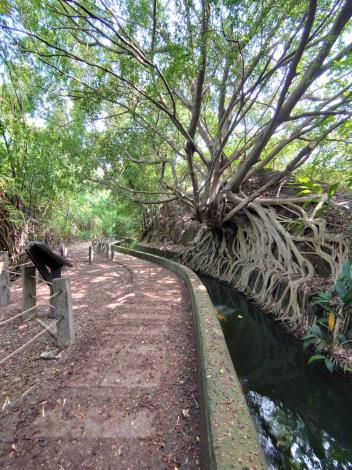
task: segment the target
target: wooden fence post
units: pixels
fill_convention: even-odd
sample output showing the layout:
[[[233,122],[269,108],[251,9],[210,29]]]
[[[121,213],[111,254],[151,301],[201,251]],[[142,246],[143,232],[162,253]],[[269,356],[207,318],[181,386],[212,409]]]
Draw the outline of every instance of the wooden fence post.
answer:
[[[109,257],[109,250],[110,252],[109,247],[110,246],[108,242],[105,244],[105,253],[108,259]]]
[[[70,280],[66,278],[57,278],[53,280],[53,290],[54,294],[57,294],[52,300],[55,310],[55,316],[58,321],[57,326],[57,344],[60,349],[73,345],[75,341],[75,337],[73,321],[72,300]]]
[[[10,302],[10,276],[8,271],[9,267],[8,251],[0,251],[0,306],[7,306]]]
[[[89,264],[92,264],[93,258],[94,260],[94,256],[93,247],[91,246],[89,246]]]
[[[22,312],[28,309],[36,306],[36,270],[35,266],[23,266],[22,269]],[[37,317],[37,308],[35,308],[23,316],[23,320],[28,320]]]
[[[50,304],[49,307],[48,317],[52,319],[54,319],[56,318],[55,313],[55,307],[52,301],[52,299],[50,299],[49,304]],[[54,295],[53,284],[49,285],[50,295],[51,298]]]
[[[110,257],[113,262],[114,259],[114,246],[112,243],[110,246]]]
[[[68,250],[63,242],[60,246],[59,251],[60,255],[64,257],[67,257]]]

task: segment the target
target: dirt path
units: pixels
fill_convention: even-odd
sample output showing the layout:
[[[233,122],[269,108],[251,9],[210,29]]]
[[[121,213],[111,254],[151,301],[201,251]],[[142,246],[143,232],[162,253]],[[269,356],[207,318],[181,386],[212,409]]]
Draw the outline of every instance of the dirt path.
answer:
[[[40,353],[54,342],[48,335],[42,335],[40,340],[0,367],[0,408],[4,406],[0,419],[0,467],[15,469],[131,469],[189,469],[199,467],[199,413],[196,363],[192,316],[187,290],[177,277],[165,269],[146,261],[119,254],[113,262],[98,254],[92,266],[87,263],[88,245],[81,245],[70,252],[75,266],[65,273],[71,278],[76,332],[76,345],[60,359],[48,361],[39,358]],[[1,358],[6,355],[7,347],[14,349],[20,336],[28,333],[17,322],[8,334],[6,341],[0,343]],[[15,398],[30,389],[26,397],[16,402]],[[39,294],[45,296],[43,286]]]

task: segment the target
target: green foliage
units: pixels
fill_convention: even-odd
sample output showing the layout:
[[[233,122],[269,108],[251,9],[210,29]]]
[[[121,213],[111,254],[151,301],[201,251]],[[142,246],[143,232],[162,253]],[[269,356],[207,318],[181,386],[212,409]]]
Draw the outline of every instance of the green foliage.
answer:
[[[320,195],[327,194],[328,201],[329,200],[334,197],[339,186],[339,183],[337,182],[326,185],[317,182],[312,180],[309,176],[297,176],[295,180],[291,185],[296,187],[300,190],[297,194],[297,196],[316,195]]]
[[[148,187],[149,176],[146,172],[142,174],[133,167],[123,169],[116,161],[116,143],[114,134],[104,135],[91,126],[92,106],[87,111],[81,104],[45,94],[45,87],[51,86],[47,81],[47,76],[39,71],[32,71],[21,58],[11,61],[4,57],[4,77],[0,84],[0,211],[2,217],[0,224],[1,234],[0,239],[1,249],[20,250],[19,244],[26,240],[20,234],[25,231],[25,237],[46,240],[51,243],[102,235],[112,235],[116,232],[131,236],[139,236],[141,229],[140,206],[119,195],[114,186],[104,188],[106,181],[96,182],[97,175],[102,172],[106,175],[108,170],[101,165],[110,165],[112,178],[125,180],[124,185],[137,184],[138,178]],[[95,155],[103,155],[104,159],[97,159]]]
[[[312,356],[311,356],[308,361],[308,364],[311,364],[316,361],[323,360],[326,367],[330,373],[332,373],[334,369],[334,365],[332,360],[326,356],[322,354],[316,354]]]
[[[300,176],[296,178],[296,182],[298,183],[298,189],[300,189],[299,194],[298,192],[297,196],[301,196],[313,194],[322,194],[324,193],[324,189],[321,184],[313,182],[309,177],[305,176]],[[295,185],[296,187],[296,183],[292,183]]]
[[[334,286],[327,290],[328,291],[318,293],[314,298],[311,305],[318,305],[325,311],[329,311],[332,309],[336,309],[336,305],[340,305],[342,309],[346,309],[352,305],[352,262],[346,261],[343,265],[339,277]]]
[[[311,307],[316,306],[320,307],[320,317],[316,323],[308,327],[308,334],[304,339],[303,349],[312,348],[316,353],[309,358],[308,365],[319,360],[323,360],[325,365],[331,373],[333,370],[333,363],[332,356],[337,345],[344,346],[349,342],[344,334],[339,331],[339,325],[347,320],[349,324],[352,311],[352,263],[347,261],[343,265],[339,278],[333,286],[324,292],[317,293],[314,297],[311,303]]]
[[[302,207],[307,208],[311,207],[314,212],[315,217],[320,217],[325,214],[329,207],[329,202],[335,195],[339,187],[339,183],[337,182],[329,184],[323,184],[312,180],[309,176],[302,175],[300,176],[296,176],[295,181],[289,184],[300,191],[297,194],[297,196],[313,196],[303,203],[302,202]],[[288,230],[296,235],[302,235],[306,227],[305,221],[299,218],[294,220],[288,224]],[[315,210],[315,204],[319,204],[321,200],[321,206]]]
[[[125,202],[112,198],[109,191],[96,189],[94,192],[86,192],[76,195],[72,195],[61,203],[60,210],[56,211],[55,217],[50,217],[43,222],[48,230],[51,234],[54,241],[71,241],[75,239],[88,239],[106,236],[113,236],[117,234],[133,237],[140,235],[140,223],[139,208]]]

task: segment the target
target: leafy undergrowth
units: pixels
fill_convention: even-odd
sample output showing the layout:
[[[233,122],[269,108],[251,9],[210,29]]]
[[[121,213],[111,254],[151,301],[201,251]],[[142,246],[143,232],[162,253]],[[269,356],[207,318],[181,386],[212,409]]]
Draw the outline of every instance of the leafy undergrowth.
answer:
[[[311,304],[312,308],[316,305],[320,308],[316,316],[316,321],[308,327],[308,334],[304,338],[304,349],[310,348],[314,353],[308,360],[309,364],[318,361],[323,361],[327,369],[332,373],[337,362],[344,372],[352,373],[352,350],[350,346],[352,342],[351,330],[347,330],[351,320],[352,308],[352,262],[346,261],[343,266],[337,282],[326,291],[322,291],[315,295]]]

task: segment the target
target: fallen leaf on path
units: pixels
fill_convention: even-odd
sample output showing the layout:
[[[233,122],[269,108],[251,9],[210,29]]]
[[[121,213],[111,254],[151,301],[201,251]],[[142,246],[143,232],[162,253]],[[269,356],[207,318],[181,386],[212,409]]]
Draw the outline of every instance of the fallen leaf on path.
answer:
[[[5,400],[5,401],[2,407],[2,410],[4,410],[7,406],[11,404],[11,402],[9,398],[7,396]]]

